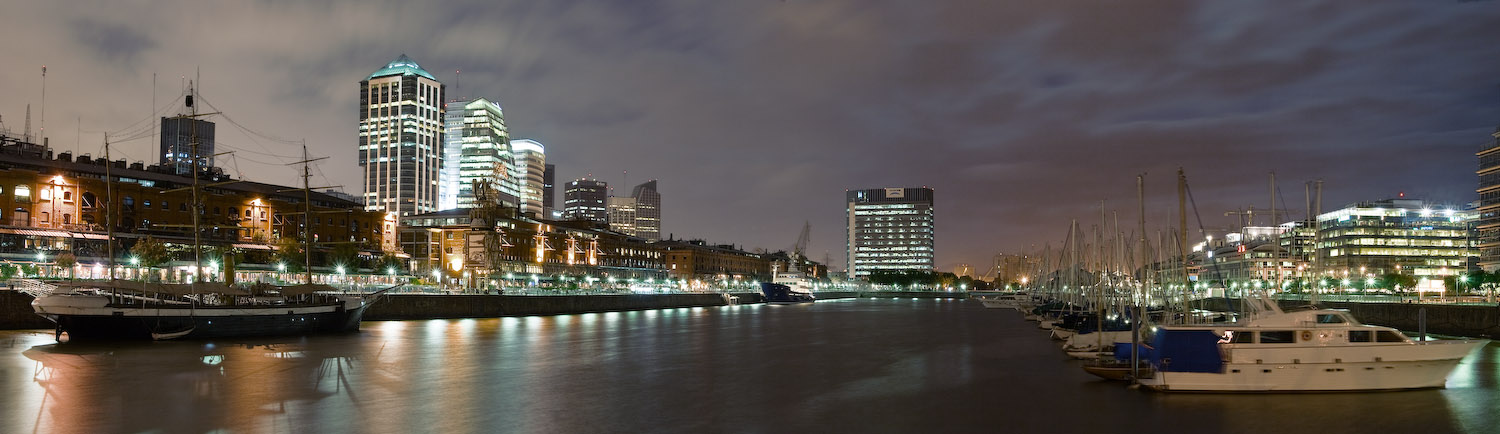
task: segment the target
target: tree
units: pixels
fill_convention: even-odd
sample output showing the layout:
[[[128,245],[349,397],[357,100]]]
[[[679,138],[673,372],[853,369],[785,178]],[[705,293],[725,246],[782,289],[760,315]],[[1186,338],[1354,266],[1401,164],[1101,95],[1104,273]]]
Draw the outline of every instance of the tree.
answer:
[[[65,252],[60,254],[54,259],[57,266],[67,270],[69,279],[70,280],[74,279],[74,274],[75,272],[74,267],[77,263],[77,258],[72,252]]]
[[[149,236],[148,236],[134,243],[130,250],[131,254],[139,265],[145,267],[148,271],[169,261],[171,257],[164,243],[162,243]]]
[[[341,243],[336,245],[328,255],[326,266],[342,266],[350,272],[354,272],[360,268],[359,257],[359,246],[351,243]]]
[[[281,237],[276,244],[276,252],[273,259],[280,265],[284,265],[287,271],[296,272],[302,271],[305,263],[303,244],[299,241],[291,237]]]
[[[402,268],[403,264],[400,258],[388,253],[382,255],[376,259],[372,265],[376,273],[390,273],[393,271],[399,272]]]
[[[8,280],[13,278],[19,271],[19,267],[9,263],[0,264],[0,279]]]

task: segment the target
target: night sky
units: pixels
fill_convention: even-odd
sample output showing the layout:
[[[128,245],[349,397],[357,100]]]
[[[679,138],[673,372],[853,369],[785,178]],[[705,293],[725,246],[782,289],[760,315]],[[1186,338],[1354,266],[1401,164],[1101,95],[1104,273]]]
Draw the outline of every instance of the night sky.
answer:
[[[358,81],[403,53],[447,83],[450,97],[487,97],[503,106],[512,137],[540,140],[563,181],[591,175],[620,188],[659,178],[665,234],[774,250],[791,248],[806,220],[812,224],[811,257],[843,262],[845,189],[928,186],[937,190],[937,265],[946,272],[962,261],[983,271],[993,254],[1061,242],[1071,218],[1095,225],[1102,199],[1128,229],[1136,222],[1135,174],[1147,173],[1148,227],[1163,228],[1176,206],[1175,169],[1184,167],[1205,225],[1228,228],[1237,220],[1224,211],[1269,205],[1267,173],[1276,172],[1283,199],[1303,211],[1305,181],[1324,179],[1324,209],[1398,194],[1460,205],[1476,199],[1475,151],[1488,144],[1500,118],[1500,1],[1227,2],[1179,1],[872,1],[868,0],[632,1],[609,2],[487,1],[467,2],[186,2],[175,5],[115,2],[6,2],[0,20],[0,123],[19,135],[30,102],[34,129],[41,123],[42,65],[47,65],[45,126],[55,148],[100,156],[103,131],[127,138],[152,122],[152,73],[158,109],[171,116],[184,80],[201,73],[203,99],[242,127],[218,117],[220,150],[242,150],[219,163],[230,173],[256,181],[291,184],[299,146],[277,141],[306,141],[315,156],[327,156],[314,181],[360,193],[361,177],[356,161]],[[147,136],[117,146],[126,159],[154,162],[156,145]]]

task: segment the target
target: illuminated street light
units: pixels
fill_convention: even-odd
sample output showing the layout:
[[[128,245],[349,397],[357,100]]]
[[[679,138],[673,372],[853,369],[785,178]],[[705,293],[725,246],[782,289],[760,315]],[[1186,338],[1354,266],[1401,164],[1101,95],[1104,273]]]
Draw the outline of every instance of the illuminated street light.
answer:
[[[279,272],[285,272],[286,270],[286,264],[282,263],[277,263],[277,268]],[[135,260],[133,257],[132,259],[133,263]]]
[[[129,260],[132,266],[138,266],[139,264],[139,258],[137,257],[131,257]]]

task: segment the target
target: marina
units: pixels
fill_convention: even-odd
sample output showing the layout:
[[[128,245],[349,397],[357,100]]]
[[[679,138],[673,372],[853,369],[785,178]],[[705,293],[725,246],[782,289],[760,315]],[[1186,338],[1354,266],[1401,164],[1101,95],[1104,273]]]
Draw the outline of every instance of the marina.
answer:
[[[1492,391],[1500,381],[1500,345],[1490,344],[1460,361],[1444,388],[1403,392],[1282,395],[1157,394],[1092,377],[1019,314],[988,309],[973,300],[904,298],[827,300],[800,306],[750,305],[494,319],[366,322],[358,334],[276,339],[55,344],[48,330],[0,332],[0,387],[10,403],[0,409],[0,432],[177,431],[230,431],[461,432],[882,432],[1104,431],[1124,433],[1161,432],[1164,423],[1228,433],[1481,432],[1491,425],[1500,400]]]

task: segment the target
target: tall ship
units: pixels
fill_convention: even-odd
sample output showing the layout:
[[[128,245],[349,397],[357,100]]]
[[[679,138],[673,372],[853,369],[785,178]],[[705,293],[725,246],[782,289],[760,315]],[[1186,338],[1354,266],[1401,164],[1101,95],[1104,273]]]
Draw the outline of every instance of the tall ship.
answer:
[[[182,149],[191,161],[182,161],[191,179],[191,191],[192,241],[194,263],[188,283],[163,283],[115,279],[114,212],[104,212],[109,278],[97,281],[59,282],[34,293],[33,312],[55,323],[58,341],[65,333],[69,339],[164,339],[291,335],[358,330],[363,313],[391,287],[372,293],[343,293],[332,286],[313,283],[312,268],[313,238],[310,224],[300,224],[305,272],[302,284],[281,286],[259,283],[244,287],[212,281],[202,264],[204,247],[200,219],[204,213],[202,179],[205,174],[197,127],[191,129],[188,149]],[[313,214],[309,163],[325,158],[309,158],[304,144],[302,167],[303,188],[281,191],[301,191],[303,223]],[[104,166],[107,208],[116,206],[110,163]],[[190,83],[184,104],[192,112],[171,119],[196,119],[199,115],[194,104],[194,89]],[[105,160],[109,161],[110,146],[107,139],[104,145]]]
[[[58,339],[66,332],[69,340],[120,339],[179,339],[293,335],[357,331],[364,312],[383,295],[384,290],[369,294],[346,294],[328,285],[308,284],[288,286],[254,285],[246,289],[217,283],[167,284],[115,280],[117,281],[61,283],[56,291],[37,297],[31,305],[37,314],[55,323]]]
[[[1149,362],[1155,374],[1137,381],[1143,386],[1158,391],[1241,392],[1367,391],[1441,388],[1457,364],[1472,351],[1487,344],[1489,340],[1414,340],[1393,328],[1361,324],[1345,310],[1318,309],[1284,312],[1269,298],[1246,299],[1248,306],[1257,312],[1238,322],[1227,324],[1158,326],[1142,357]]]

